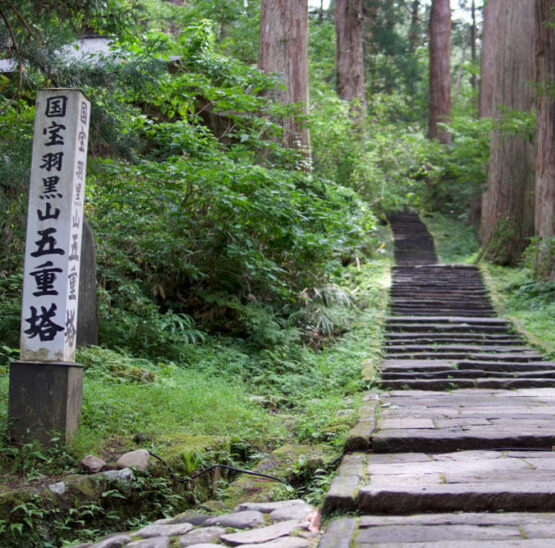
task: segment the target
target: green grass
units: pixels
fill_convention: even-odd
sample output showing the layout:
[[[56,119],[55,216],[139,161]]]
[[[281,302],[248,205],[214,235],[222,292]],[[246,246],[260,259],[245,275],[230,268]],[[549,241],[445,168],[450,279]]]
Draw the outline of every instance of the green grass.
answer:
[[[421,216],[431,234],[433,235],[439,262],[446,264],[464,263],[469,264],[474,263],[477,259],[480,247],[474,227],[465,223],[463,218],[439,213],[434,213],[433,215],[427,216]]]
[[[541,282],[534,279],[532,266],[524,263],[517,267],[504,267],[484,263],[482,269],[486,281],[491,290],[494,303],[499,312],[505,317],[513,321],[519,330],[525,334],[529,341],[543,351],[545,357],[549,359],[555,359],[555,282]]]

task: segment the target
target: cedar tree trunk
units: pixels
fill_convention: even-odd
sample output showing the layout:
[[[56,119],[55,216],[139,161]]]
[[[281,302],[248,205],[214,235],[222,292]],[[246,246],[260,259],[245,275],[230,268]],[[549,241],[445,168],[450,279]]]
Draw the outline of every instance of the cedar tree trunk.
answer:
[[[499,123],[492,131],[488,183],[482,202],[481,233],[484,243],[484,254],[491,260],[499,264],[513,264],[517,262],[527,244],[528,238],[534,234],[534,170],[535,156],[532,136],[501,128]],[[528,113],[534,106],[535,98],[534,81],[536,77],[535,64],[535,0],[489,0],[488,15],[492,20],[493,75],[493,89],[492,100],[494,121],[501,122],[506,115],[505,108]]]
[[[366,102],[364,76],[363,43],[363,17],[362,0],[337,0],[335,14],[336,46],[336,63],[338,95],[345,100],[354,102],[351,108],[351,113],[356,122],[360,121],[361,115],[364,111]]]
[[[555,206],[555,50],[555,0],[536,0],[537,50],[537,68],[538,94],[536,102],[537,122],[536,189],[535,220],[535,234],[539,238],[536,259],[536,275],[541,278],[550,278],[555,281],[555,244],[554,240]]]
[[[430,37],[429,48],[430,63],[429,74],[429,120],[428,139],[437,139],[444,144],[448,144],[450,140],[449,134],[438,128],[438,123],[448,121],[450,114],[450,88],[451,84],[450,71],[450,9],[449,0],[432,0],[429,28]]]
[[[276,90],[275,99],[287,105],[298,104],[301,116],[309,114],[308,47],[308,0],[261,0],[261,10],[259,56],[258,68],[265,73],[275,73],[282,78],[285,88]],[[296,116],[283,120],[284,130],[283,140],[286,147],[303,150],[310,158],[310,140],[308,128]]]

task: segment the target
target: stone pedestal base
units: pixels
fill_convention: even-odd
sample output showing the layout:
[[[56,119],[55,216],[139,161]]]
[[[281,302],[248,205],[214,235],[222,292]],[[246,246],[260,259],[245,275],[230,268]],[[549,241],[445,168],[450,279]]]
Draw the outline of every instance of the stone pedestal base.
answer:
[[[63,441],[68,441],[76,433],[81,413],[83,366],[74,363],[48,362],[28,362],[18,361],[10,364],[8,422],[8,436],[14,441],[20,443],[36,440],[47,446],[52,438],[57,437]]]

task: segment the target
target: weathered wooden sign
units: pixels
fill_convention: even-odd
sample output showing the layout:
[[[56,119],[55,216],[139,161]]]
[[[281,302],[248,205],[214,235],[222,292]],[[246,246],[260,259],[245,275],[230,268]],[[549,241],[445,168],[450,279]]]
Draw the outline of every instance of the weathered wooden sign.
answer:
[[[21,331],[21,361],[45,361],[74,362],[75,356],[77,315],[84,195],[90,103],[79,90],[63,89],[39,90],[37,97],[27,228]]]

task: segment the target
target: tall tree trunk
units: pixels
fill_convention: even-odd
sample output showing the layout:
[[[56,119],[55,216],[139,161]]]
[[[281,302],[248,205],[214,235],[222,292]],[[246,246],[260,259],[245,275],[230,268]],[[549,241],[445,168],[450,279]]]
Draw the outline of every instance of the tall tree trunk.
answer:
[[[473,71],[476,63],[477,58],[476,35],[476,28],[477,30],[476,21],[476,9],[475,0],[472,0],[471,7],[471,26],[470,31],[471,53],[471,59],[473,67]],[[470,81],[472,89],[475,90],[477,87],[477,82],[475,73],[473,72]]]
[[[555,243],[554,239],[555,229],[555,99],[553,92],[555,83],[555,0],[536,0],[537,50],[537,68],[538,94],[536,103],[537,119],[536,193],[535,234],[539,239],[536,257],[536,273],[538,277],[555,279]]]
[[[276,91],[276,99],[285,104],[298,104],[300,108],[300,114],[308,115],[309,109],[308,50],[308,5],[307,0],[261,0],[261,10],[259,56],[258,68],[267,73],[276,73],[282,78],[285,85],[284,89]],[[310,157],[310,140],[309,131],[297,117],[291,117],[284,120],[284,145],[289,148],[294,148],[302,150]]]
[[[482,43],[481,66],[480,84],[479,117],[492,117],[494,104],[493,100],[495,71],[494,68],[494,49],[496,29],[494,20],[491,15],[492,10],[489,3],[483,5]]]
[[[419,16],[420,0],[413,0],[411,8],[411,21],[409,29],[408,42],[409,40],[409,51],[413,56],[416,52],[418,40],[418,32]]]
[[[362,0],[337,0],[335,16],[336,42],[336,64],[338,93],[341,98],[347,101],[354,101],[351,109],[351,113],[355,121],[360,121],[361,115],[365,109],[366,101],[364,75],[363,40],[363,17]]]
[[[514,264],[520,257],[528,239],[534,232],[534,148],[529,135],[509,133],[498,125],[492,132],[488,182],[488,187],[482,201],[481,233],[484,241],[484,253],[497,264]],[[535,53],[535,0],[489,0],[488,15],[495,24],[492,40],[494,73],[492,102],[494,119],[499,123],[506,114],[506,108],[528,113],[534,107]]]
[[[438,127],[438,123],[448,121],[450,116],[450,88],[451,84],[450,73],[450,9],[449,0],[432,0],[429,28],[430,35],[429,52],[430,56],[429,93],[429,120],[428,139],[437,139],[444,144],[448,144],[450,140],[449,134]]]

